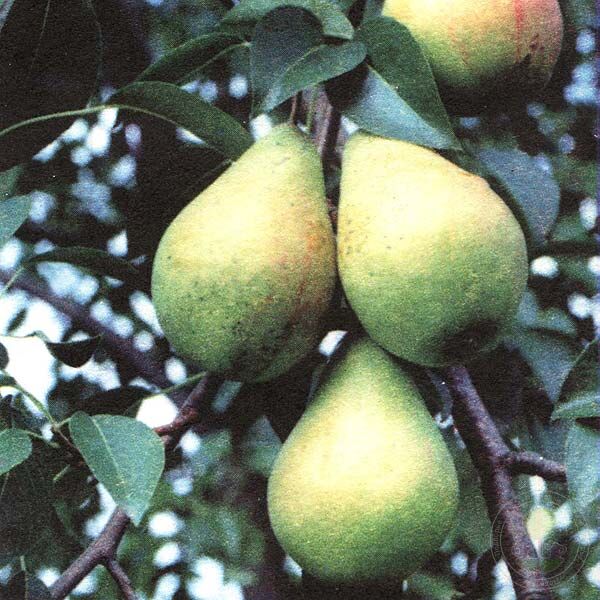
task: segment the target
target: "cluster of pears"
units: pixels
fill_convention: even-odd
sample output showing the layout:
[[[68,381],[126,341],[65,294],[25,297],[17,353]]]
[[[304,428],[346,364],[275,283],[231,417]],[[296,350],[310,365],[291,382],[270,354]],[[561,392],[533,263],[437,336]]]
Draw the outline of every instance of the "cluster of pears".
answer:
[[[329,220],[321,164],[312,143],[291,125],[280,125],[259,141],[176,217],[163,236],[154,261],[152,291],[157,315],[168,339],[179,353],[209,371],[240,381],[261,382],[280,376],[314,349],[323,333],[323,321],[331,303],[338,274],[347,300],[365,330],[335,353],[306,410],[281,449],[269,480],[268,505],[273,531],[286,551],[311,575],[328,583],[354,585],[404,579],[429,559],[441,545],[452,526],[458,503],[457,475],[450,454],[405,361],[432,368],[464,362],[495,346],[516,311],[526,285],[528,269],[525,238],[513,214],[482,178],[466,172],[433,151],[409,143],[358,132],[345,145],[341,177],[337,243]],[[385,0],[383,13],[406,24],[425,50],[443,94],[473,107],[506,90],[528,92],[547,83],[562,45],[562,18],[557,0],[482,0],[475,5],[467,0]]]
[[[164,234],[155,257],[152,290],[159,321],[176,350],[206,369],[242,381],[267,381],[285,372],[317,345],[336,282],[336,262],[346,296],[368,334],[354,339],[332,362],[302,418],[284,444],[269,481],[268,505],[273,529],[282,546],[310,575],[338,585],[404,579],[435,553],[451,528],[457,507],[458,483],[452,459],[407,367],[388,353],[422,365],[438,366],[468,359],[493,346],[516,310],[527,279],[525,238],[513,215],[482,178],[467,173],[434,152],[416,145],[357,132],[346,145],[342,170],[337,249],[328,213],[320,160],[311,142],[291,125],[279,125],[250,148],[234,165],[179,214]]]

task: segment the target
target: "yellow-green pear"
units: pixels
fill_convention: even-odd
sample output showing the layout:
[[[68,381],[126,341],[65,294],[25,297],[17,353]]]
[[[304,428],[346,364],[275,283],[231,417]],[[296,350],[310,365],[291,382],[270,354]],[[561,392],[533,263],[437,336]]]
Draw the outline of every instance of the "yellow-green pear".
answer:
[[[475,105],[500,97],[504,100],[523,95],[528,96],[544,87],[551,75],[561,49],[563,30],[563,23],[559,2],[553,0],[385,0],[382,14],[395,18],[407,27],[423,47],[442,90],[448,93],[453,100],[465,100]]]
[[[457,476],[451,456],[409,373],[377,345],[366,337],[353,342],[327,373],[304,414],[284,444],[275,462],[268,484],[268,509],[272,528],[281,545],[306,572],[325,582],[351,585],[404,579],[432,557],[441,545],[452,526],[457,508],[458,490]]]
[[[407,360],[427,366],[439,366],[464,362],[495,346],[505,327],[514,316],[525,288],[528,274],[527,252],[523,232],[509,208],[490,188],[485,180],[463,170],[431,150],[402,141],[387,139],[358,132],[347,143],[343,159],[338,226],[338,268],[347,299],[369,335],[390,352]]]
[[[152,295],[158,318],[166,336],[177,352],[209,371],[242,381],[264,381],[283,373],[310,351],[318,341],[322,318],[329,305],[335,280],[335,259],[334,238],[328,215],[320,159],[313,145],[295,128],[281,124],[257,142],[231,167],[187,206],[169,226],[160,242],[154,261],[152,280]]]

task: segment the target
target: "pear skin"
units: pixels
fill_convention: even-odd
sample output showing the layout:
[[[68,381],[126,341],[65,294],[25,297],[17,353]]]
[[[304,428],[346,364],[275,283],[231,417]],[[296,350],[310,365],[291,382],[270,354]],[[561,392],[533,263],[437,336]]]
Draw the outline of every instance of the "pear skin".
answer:
[[[349,585],[404,579],[428,560],[440,547],[453,524],[458,502],[457,476],[451,456],[413,381],[407,371],[367,337],[353,342],[324,378],[308,408],[284,444],[275,462],[268,484],[268,510],[274,532],[281,545],[304,570],[324,582]]]
[[[330,303],[335,280],[335,259],[334,238],[328,214],[320,159],[312,143],[293,127],[281,124],[257,142],[233,165],[184,209],[169,226],[160,242],[153,265],[152,295],[158,318],[167,338],[179,354],[198,363],[201,368],[241,381],[265,381],[284,373],[318,343],[322,318]]]
[[[383,15],[392,17],[404,24],[421,44],[430,62],[438,83],[454,102],[466,101],[471,106],[494,100],[499,95],[505,100],[513,96],[528,95],[543,88],[549,80],[561,50],[563,31],[563,20],[558,0],[427,0],[386,0],[383,7]]]
[[[338,220],[338,266],[343,287],[349,302],[368,334],[388,351],[409,361],[428,366],[442,366],[465,362],[496,346],[506,327],[515,315],[527,282],[528,262],[524,235],[515,217],[499,196],[492,191],[485,180],[461,169],[431,150],[398,140],[390,140],[358,132],[348,141],[344,152]]]

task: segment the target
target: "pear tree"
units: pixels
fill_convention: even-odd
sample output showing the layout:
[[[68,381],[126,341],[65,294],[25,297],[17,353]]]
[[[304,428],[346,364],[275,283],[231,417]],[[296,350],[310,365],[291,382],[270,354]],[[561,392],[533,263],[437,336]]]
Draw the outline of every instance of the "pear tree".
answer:
[[[403,600],[596,599],[600,591],[600,411],[598,403],[599,267],[594,42],[598,24],[591,0],[152,0],[3,0],[0,14],[0,599],[87,599]]]

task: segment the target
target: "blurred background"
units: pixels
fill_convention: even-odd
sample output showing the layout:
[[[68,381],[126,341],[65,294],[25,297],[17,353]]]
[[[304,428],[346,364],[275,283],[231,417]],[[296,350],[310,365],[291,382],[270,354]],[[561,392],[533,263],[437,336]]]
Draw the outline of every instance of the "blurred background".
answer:
[[[14,237],[0,249],[0,282],[6,283],[23,260],[59,246],[88,246],[134,261],[145,276],[142,285],[134,286],[63,263],[43,263],[28,268],[0,298],[0,340],[10,355],[6,371],[28,392],[45,403],[58,419],[70,412],[73,402],[115,403],[115,390],[126,394],[137,417],[153,427],[171,421],[177,406],[160,390],[181,384],[196,373],[193,367],[172,356],[155,317],[148,290],[152,254],[169,220],[222,170],[221,157],[186,132],[155,121],[119,115],[110,108],[94,116],[77,119],[68,130],[15,172],[12,194],[31,197],[31,216]],[[179,450],[169,457],[167,470],[141,528],[129,530],[122,547],[123,564],[143,598],[155,600],[183,599],[226,600],[292,598],[300,569],[274,544],[264,511],[266,479],[280,443],[266,419],[249,414],[224,428],[216,424],[185,435]],[[460,137],[501,147],[517,143],[543,171],[553,174],[561,189],[561,212],[553,237],[558,252],[535,257],[531,265],[531,285],[519,315],[522,323],[545,322],[555,334],[590,340],[600,328],[599,261],[592,234],[598,220],[596,150],[597,135],[596,18],[593,2],[569,2],[574,19],[558,71],[542,102],[532,103],[517,113],[456,120]],[[106,98],[170,49],[213,28],[230,6],[227,0],[97,0],[95,4],[105,46],[97,99]],[[600,549],[598,523],[575,511],[568,500],[537,478],[520,478],[519,485],[534,540],[547,560],[558,560],[551,553],[565,546],[578,563],[559,561],[555,585],[561,598],[600,598]],[[99,533],[114,505],[105,491],[88,489],[84,480],[76,475],[63,481],[56,503],[60,527],[48,526],[49,541],[34,564],[38,577],[50,585],[78,551],[79,545]],[[490,548],[490,524],[473,480],[462,502],[461,524],[430,567],[412,580],[410,597],[450,599],[478,555]],[[250,107],[247,52],[242,48],[217,62],[186,89],[246,122]],[[113,333],[100,351],[80,369],[57,362],[34,332],[41,332],[51,341],[78,340],[103,328]],[[72,596],[93,599],[117,598],[113,584],[99,568],[81,583]],[[477,374],[486,400],[505,422],[512,418],[502,407],[502,373]],[[495,564],[487,597],[502,600],[514,597],[505,565]],[[238,387],[227,384],[212,409],[222,415]],[[450,440],[467,479],[474,476],[457,439]],[[537,369],[552,371],[554,359],[543,346]],[[257,136],[269,129],[269,120],[261,116],[250,125]],[[453,438],[450,418],[437,415],[448,439]],[[321,348],[329,353],[340,336],[333,332]],[[6,582],[14,568],[0,568],[0,582]],[[499,366],[510,349],[499,349]],[[3,394],[15,393],[9,387],[0,389]]]

